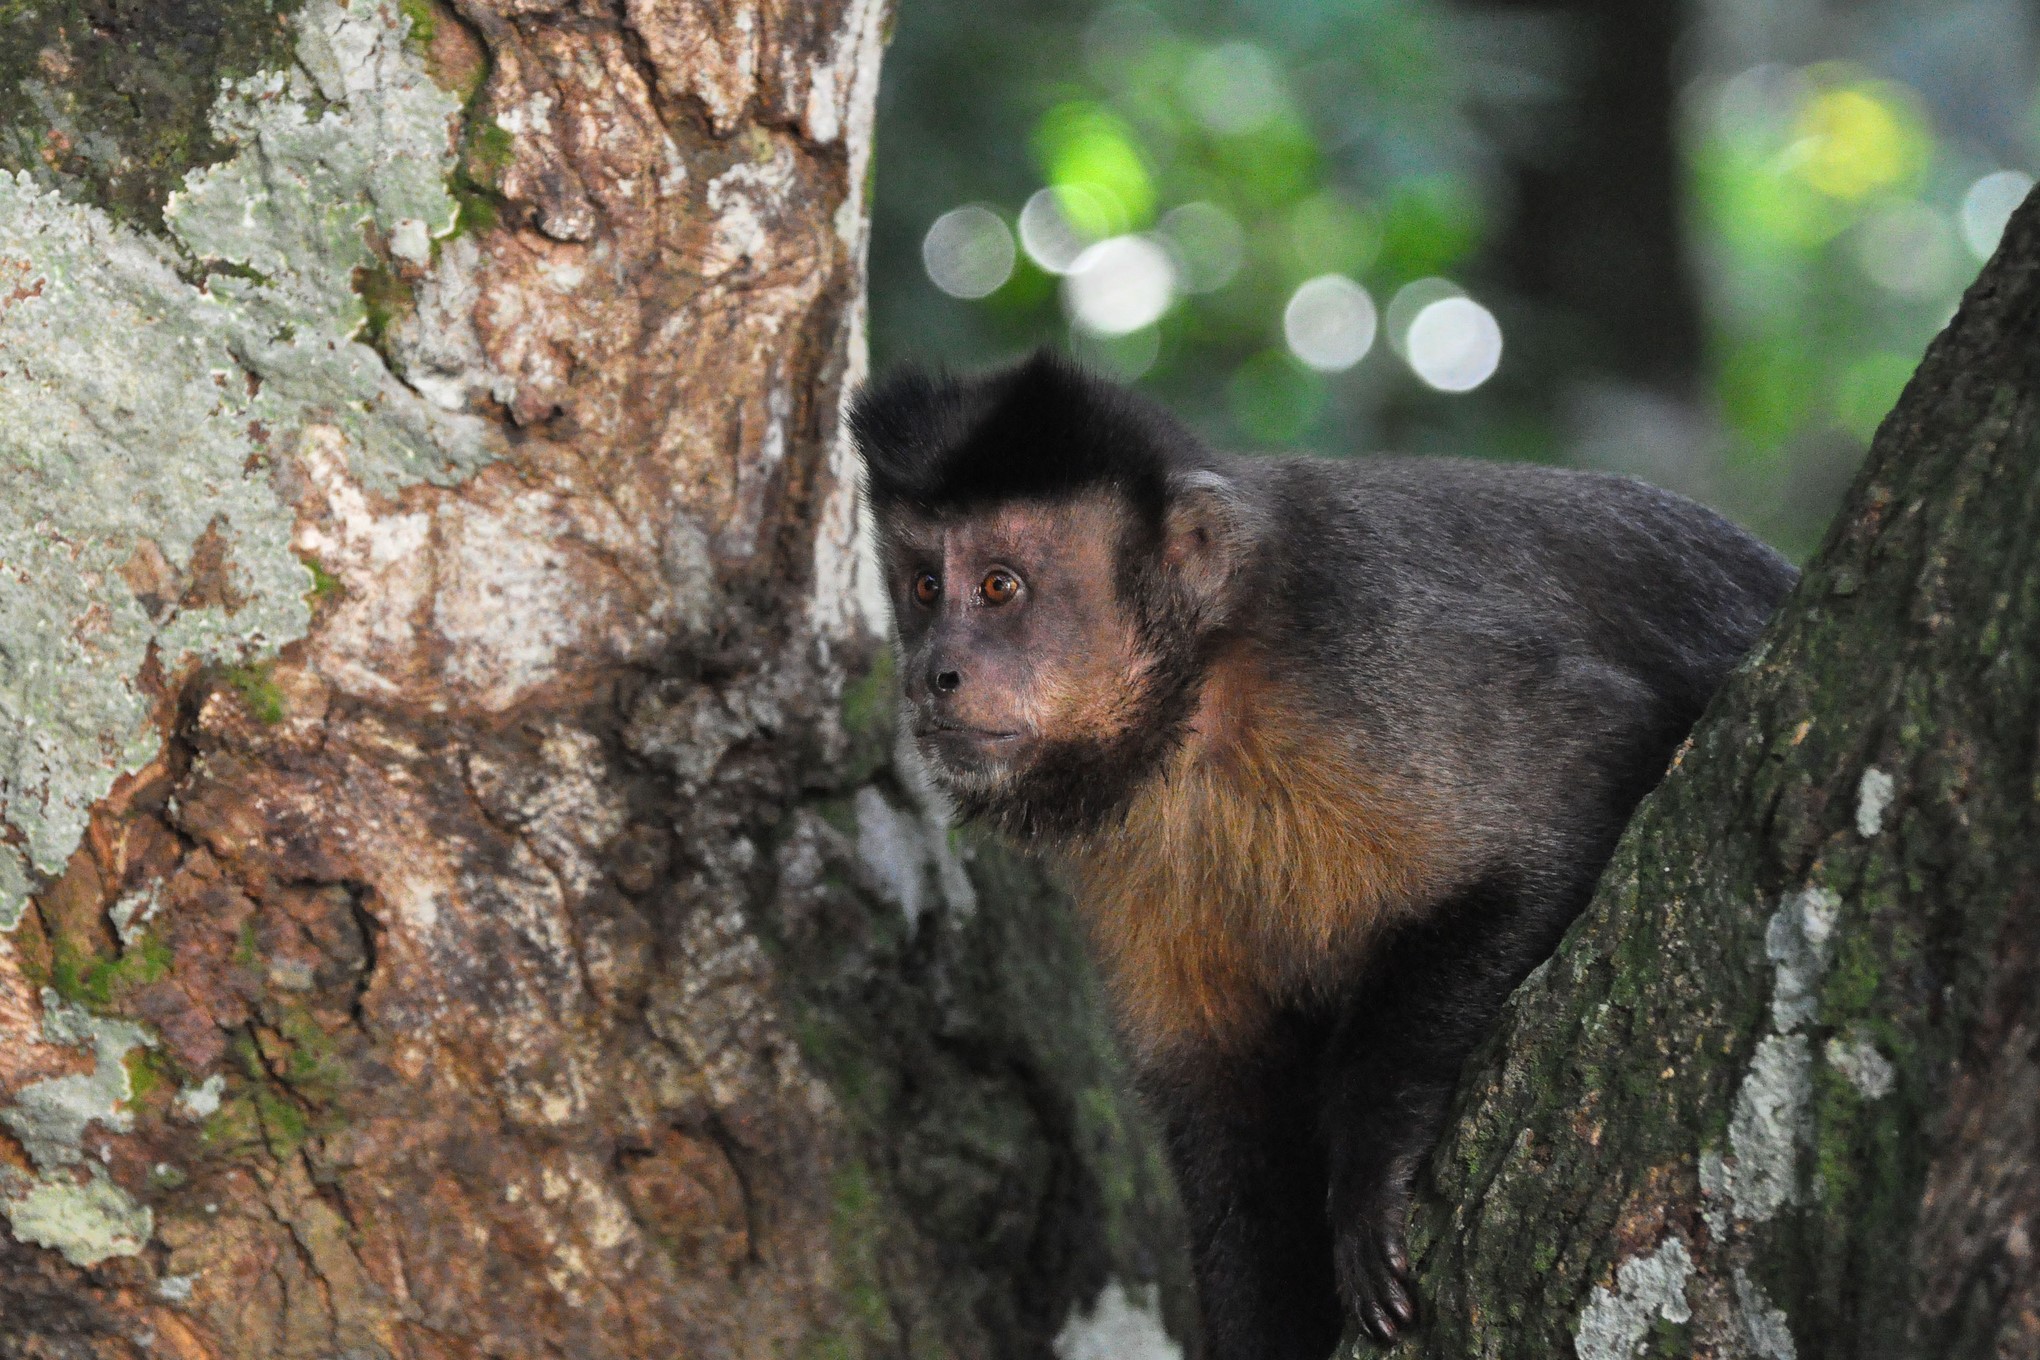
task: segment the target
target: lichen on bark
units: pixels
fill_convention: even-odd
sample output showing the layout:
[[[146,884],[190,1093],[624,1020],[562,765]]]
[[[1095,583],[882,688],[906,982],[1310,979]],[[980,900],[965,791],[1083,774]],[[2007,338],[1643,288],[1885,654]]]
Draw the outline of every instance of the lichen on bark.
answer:
[[[159,3],[154,0],[42,0],[7,6],[0,35],[0,169],[28,173],[40,187],[59,190],[67,199],[100,208],[124,224],[144,228],[160,227],[163,204],[189,171],[231,153],[216,137],[208,116],[222,82],[289,66],[295,42],[287,19],[300,0],[223,0],[213,4]]]
[[[11,925],[33,881],[59,872],[83,832],[88,807],[160,749],[154,719],[162,679],[192,662],[225,661],[276,648],[307,631],[312,575],[291,548],[294,509],[274,478],[278,440],[316,418],[343,432],[350,475],[375,492],[463,476],[491,456],[480,423],[444,412],[397,381],[374,352],[355,341],[365,319],[353,274],[378,259],[371,236],[429,266],[431,237],[451,229],[452,99],[435,88],[401,40],[405,21],[392,4],[315,2],[294,19],[298,65],[229,82],[208,109],[225,161],[191,171],[167,200],[167,240],[146,235],[17,175],[0,182],[0,345],[12,360],[0,374],[0,401],[13,417],[1,441],[0,571],[0,827],[0,921]]]
[[[124,1132],[131,1122],[125,1107],[135,1093],[126,1061],[129,1053],[154,1041],[141,1026],[99,1017],[49,991],[44,992],[41,1043],[79,1048],[93,1055],[90,1070],[47,1078],[20,1088],[0,1118],[41,1174],[0,1165],[0,1208],[17,1238],[61,1251],[74,1265],[89,1266],[114,1255],[134,1255],[147,1242],[153,1227],[152,1214],[108,1178],[103,1167],[91,1166],[83,1184],[68,1170],[85,1162],[84,1135],[94,1123],[109,1132]]]
[[[315,0],[290,21],[294,56],[204,89],[228,153],[164,185],[161,237],[119,228],[79,185],[33,202],[163,265],[163,335],[191,327],[206,426],[131,421],[112,443],[166,479],[214,465],[251,504],[90,588],[134,594],[151,629],[210,609],[237,625],[303,596],[305,611],[200,660],[95,658],[91,685],[142,677],[162,742],[133,774],[88,739],[50,745],[106,793],[31,876],[18,829],[0,831],[28,909],[0,937],[0,1039],[39,1033],[46,994],[155,1040],[126,1054],[120,1128],[90,1123],[85,1161],[49,1169],[0,1127],[0,1168],[119,1189],[147,1218],[146,1241],[84,1267],[38,1245],[40,1201],[0,1246],[0,1355],[21,1347],[208,1356],[509,1356],[1038,1354],[1078,1320],[1181,1330],[1186,1291],[1154,1142],[1132,1110],[1050,890],[934,827],[893,761],[883,667],[845,693],[879,647],[842,405],[861,364],[862,197],[884,3],[730,7],[719,44],[694,43],[699,7],[411,3],[410,56],[388,4]],[[0,1096],[96,1071],[76,1045],[0,1042]],[[75,405],[96,400],[90,372],[66,372],[51,390]],[[247,554],[261,554],[267,605],[251,600]]]
[[[1467,1069],[1457,1124],[1433,1157],[1413,1232],[1431,1323],[1404,1353],[1441,1357],[1541,1355],[2004,1356],[2040,1348],[2040,1275],[2027,1233],[2040,1209],[2040,1157],[2031,1094],[2039,1089],[2040,803],[2034,798],[2040,699],[2040,200],[2016,214],[2001,247],[1880,432],[1851,498],[1803,581],[1631,825],[1595,899],[1551,962],[1519,989],[1493,1042]],[[1636,1273],[1673,1251],[1689,1264],[1674,1298]]]

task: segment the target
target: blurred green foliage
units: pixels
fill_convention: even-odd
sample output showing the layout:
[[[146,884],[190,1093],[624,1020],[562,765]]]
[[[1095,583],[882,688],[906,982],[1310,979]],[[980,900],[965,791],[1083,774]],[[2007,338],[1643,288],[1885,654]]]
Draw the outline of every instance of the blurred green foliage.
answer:
[[[1849,63],[1829,61],[1802,68],[1760,65],[1701,91],[1689,140],[1693,200],[1706,254],[1717,350],[1715,391],[1745,477],[1788,478],[1792,449],[1812,439],[1866,444],[1916,366],[1927,339],[1945,323],[1994,238],[2002,215],[1968,199],[1979,178],[1998,167],[1937,132],[1914,90]]]
[[[1477,244],[1483,215],[1477,139],[1465,121],[1435,15],[1416,0],[1331,4],[1036,5],[1013,14],[928,0],[904,0],[882,100],[874,253],[874,341],[880,363],[910,356],[965,366],[1005,357],[1038,343],[1063,343],[1106,369],[1141,379],[1226,440],[1257,445],[1339,440],[1332,415],[1364,413],[1385,366],[1374,358],[1348,374],[1322,374],[1297,361],[1283,343],[1283,306],[1301,282],[1333,272],[1360,280],[1380,303],[1402,282],[1451,269]],[[1082,241],[1153,232],[1176,257],[1179,293],[1158,323],[1108,338],[1068,326],[1058,280],[1021,249],[1010,278],[982,300],[948,299],[928,282],[918,250],[931,221],[957,204],[983,203],[1015,229],[1028,198],[1044,187]]]
[[[1548,403],[1532,410],[1506,382],[1452,397],[1430,391],[1399,353],[1411,314],[1388,306],[1413,281],[1479,275],[1482,258],[1513,228],[1506,160],[1521,154],[1554,69],[1476,36],[1482,11],[1434,0],[1153,0],[1146,4],[1041,0],[1021,7],[902,0],[882,91],[872,269],[874,357],[967,367],[1012,357],[1039,343],[1063,345],[1099,366],[1137,380],[1225,444],[1357,453],[1379,446],[1389,410],[1420,412],[1417,433],[1406,419],[1392,423],[1403,446],[1556,459],[1585,457]],[[1693,266],[1706,302],[1711,358],[1691,384],[1706,433],[1636,465],[1685,490],[1709,496],[1795,553],[1807,552],[1876,424],[1953,308],[2029,169],[2036,145],[2031,70],[2005,113],[1968,109],[1962,41],[1919,52],[1904,22],[1842,24],[1813,2],[1789,59],[1688,72],[1682,111],[1685,200]],[[1132,233],[1166,250],[1175,287],[1153,323],[1105,336],[1072,322],[1074,281],[1056,276],[1083,245]],[[1384,312],[1381,337],[1355,366],[1332,372],[1302,362],[1285,338],[1284,309],[1304,281],[1331,273],[1355,280]],[[976,203],[996,215],[1020,247],[972,238],[948,294],[930,280],[943,266],[929,228],[949,210]],[[1962,0],[1996,25],[1966,39],[1972,49],[1993,33],[2033,31],[2022,0]],[[1061,230],[1065,251],[1030,249],[1029,214]],[[1736,22],[1726,6],[1690,5],[1695,28]],[[1155,310],[1148,293],[1113,294],[1116,316]],[[1807,61],[1805,31],[1832,37],[1831,50]]]

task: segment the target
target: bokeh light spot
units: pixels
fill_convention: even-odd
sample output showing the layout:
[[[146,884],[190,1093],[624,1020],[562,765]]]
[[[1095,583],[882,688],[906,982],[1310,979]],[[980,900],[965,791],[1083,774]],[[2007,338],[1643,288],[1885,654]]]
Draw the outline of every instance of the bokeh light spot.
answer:
[[[1774,129],[1788,124],[1808,93],[1807,81],[1799,71],[1774,61],[1749,68],[1722,83],[1713,100],[1713,117],[1719,133],[1744,141],[1770,138]]]
[[[1179,262],[1183,290],[1193,294],[1209,293],[1223,287],[1236,276],[1245,258],[1246,238],[1240,226],[1230,213],[1208,202],[1199,201],[1182,205],[1163,215],[1158,231]]]
[[[1465,296],[1465,290],[1450,280],[1438,277],[1416,279],[1398,289],[1389,302],[1384,318],[1388,342],[1394,352],[1407,359],[1407,336],[1412,323],[1425,308],[1438,301]]]
[[[1906,296],[1929,297],[1946,292],[1952,285],[1958,264],[1953,230],[1942,216],[1922,203],[1902,202],[1869,219],[1859,230],[1856,239],[1857,260],[1867,276],[1882,289]]]
[[[1065,274],[1085,248],[1097,239],[1080,231],[1064,212],[1063,202],[1086,191],[1080,188],[1043,188],[1029,197],[1018,216],[1018,230],[1021,246],[1036,264],[1051,274]]]
[[[1373,347],[1379,325],[1375,303],[1363,287],[1343,275],[1330,274],[1311,279],[1295,289],[1285,309],[1283,318],[1284,336],[1290,351],[1308,367],[1323,372],[1340,372],[1355,366]]]
[[[1814,249],[1844,231],[1853,221],[1848,205],[1815,189],[1800,171],[1807,144],[1797,138],[1797,117],[1816,91],[1806,72],[1768,63],[1745,71],[1723,84],[1715,101],[1714,136],[1703,137],[1694,152],[1695,194],[1713,228],[1737,256],[1737,265],[1759,269],[1783,253]]]
[[[980,205],[967,205],[944,213],[933,222],[922,242],[922,259],[929,278],[940,290],[956,298],[979,299],[997,290],[1011,275],[1016,259],[1014,240],[1005,222],[993,211]]]
[[[1145,225],[1152,217],[1155,197],[1151,178],[1138,149],[1135,133],[1120,117],[1098,103],[1073,101],[1055,106],[1045,113],[1035,132],[1036,150],[1065,217],[1078,232],[1095,240]]]
[[[1080,329],[1099,336],[1123,336],[1155,323],[1173,302],[1176,290],[1175,267],[1168,253],[1159,243],[1145,236],[1126,235],[1105,240],[1087,248],[1070,266],[1063,285],[1064,302],[1071,321]]]
[[[1228,201],[1241,207],[1249,217],[1279,211],[1316,191],[1325,172],[1321,148],[1309,128],[1287,113],[1250,132],[1219,140],[1210,150],[1210,170],[1222,181]]]
[[[1470,254],[1482,231],[1482,206],[1469,184],[1451,177],[1427,176],[1400,181],[1383,207],[1380,222],[1379,264],[1388,272],[1405,277],[1424,276],[1447,268]]]
[[[1411,323],[1405,339],[1407,361],[1420,378],[1435,389],[1455,393],[1469,392],[1486,382],[1499,367],[1503,339],[1499,323],[1490,311],[1468,297],[1444,298],[1425,307]]]
[[[2003,170],[1981,177],[1970,186],[1964,197],[1960,212],[1961,233],[1966,245],[1979,260],[1987,260],[1995,251],[2010,216],[2032,191],[2035,182],[2032,176],[2016,170]]]
[[[1797,138],[1787,153],[1803,178],[1818,191],[1836,199],[1855,201],[1910,179],[1924,166],[1931,153],[1931,142],[1906,90],[1887,83],[1865,82],[1820,90],[1802,105],[1796,125]]]
[[[1204,126],[1221,135],[1237,135],[1263,128],[1286,110],[1287,102],[1279,70],[1266,51],[1250,42],[1230,41],[1204,52],[1189,63],[1183,74],[1183,94],[1192,112]]]
[[[1333,192],[1321,192],[1301,201],[1290,211],[1288,227],[1290,251],[1303,272],[1356,275],[1368,270],[1378,260],[1383,242],[1382,225],[1375,214]]]

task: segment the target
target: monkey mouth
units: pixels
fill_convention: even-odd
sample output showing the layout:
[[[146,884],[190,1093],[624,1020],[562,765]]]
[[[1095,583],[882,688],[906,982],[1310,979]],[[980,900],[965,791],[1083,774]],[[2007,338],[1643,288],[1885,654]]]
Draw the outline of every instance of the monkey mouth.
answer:
[[[982,728],[933,720],[916,726],[915,735],[924,748],[928,748],[946,765],[968,767],[981,765],[1007,756],[1023,743],[1026,734],[1017,731]]]

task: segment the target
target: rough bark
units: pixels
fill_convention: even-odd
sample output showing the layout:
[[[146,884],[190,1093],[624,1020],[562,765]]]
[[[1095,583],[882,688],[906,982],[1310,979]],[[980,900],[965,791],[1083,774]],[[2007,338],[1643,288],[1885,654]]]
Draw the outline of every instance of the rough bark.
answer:
[[[1469,1067],[1458,1126],[1434,1157],[1416,1227],[1431,1326],[1404,1350],[1430,1356],[2031,1357],[2040,1347],[2040,782],[2040,198],[2028,203],[1881,431],[1850,501],[1798,590],[1631,827],[1596,899],[1554,960],[1523,986],[1488,1053]]]
[[[0,1356],[308,1357],[1038,1355],[1084,1317],[1155,1339],[1185,1300],[1168,1189],[1105,1038],[1093,985],[1055,897],[1016,863],[946,837],[890,757],[888,677],[861,568],[838,406],[859,369],[867,153],[884,3],[716,6],[680,0],[311,0],[280,13],[263,0],[51,0],[0,34],[0,287],[0,917]]]

